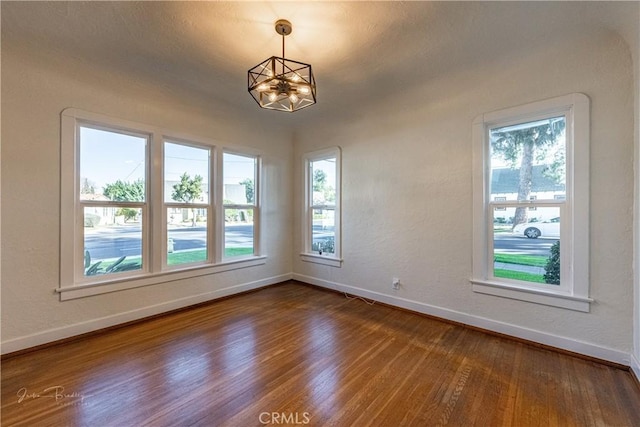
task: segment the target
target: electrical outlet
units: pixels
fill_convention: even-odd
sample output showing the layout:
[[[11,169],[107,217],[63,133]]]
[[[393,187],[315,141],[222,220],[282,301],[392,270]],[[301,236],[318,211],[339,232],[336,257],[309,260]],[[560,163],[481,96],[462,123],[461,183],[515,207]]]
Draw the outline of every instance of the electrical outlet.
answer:
[[[392,288],[396,290],[399,289],[400,283],[400,279],[398,278],[393,278],[392,281]]]

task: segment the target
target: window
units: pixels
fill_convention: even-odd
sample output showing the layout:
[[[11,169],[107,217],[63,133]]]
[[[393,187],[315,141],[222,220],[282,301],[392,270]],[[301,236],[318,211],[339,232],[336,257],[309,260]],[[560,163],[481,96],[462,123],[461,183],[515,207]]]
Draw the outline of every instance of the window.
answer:
[[[108,276],[133,275],[147,271],[148,251],[142,246],[147,239],[143,237],[148,228],[147,177],[147,156],[149,136],[142,133],[136,134],[113,129],[100,128],[87,124],[78,125],[80,157],[79,166],[78,204],[83,220],[83,226],[79,228],[81,243],[77,248],[78,258],[83,260],[83,265],[81,282],[91,281],[94,276]]]
[[[589,101],[585,95],[575,94],[482,115],[473,123],[474,157],[474,202],[473,291],[582,311],[589,311],[588,243],[589,205],[588,199],[589,139]]]
[[[209,218],[214,217],[211,213],[210,186],[211,148],[202,146],[196,146],[181,142],[173,141],[164,141],[164,174],[163,199],[165,204],[167,241],[166,260],[164,264],[168,267],[189,264],[209,262],[212,256],[210,235],[211,229]]]
[[[308,154],[304,157],[305,187],[303,222],[304,250],[302,254],[302,260],[340,267],[341,265],[341,242],[340,238],[341,222],[341,179],[340,175],[341,167],[341,157],[340,149],[336,147]]]
[[[158,128],[72,109],[62,112],[61,235],[61,279],[59,291],[63,300],[213,273],[265,263],[256,250],[258,222],[259,155],[255,154],[223,153],[211,142],[194,138],[174,137]],[[216,192],[210,190],[223,181],[229,184],[230,193]],[[216,166],[215,158],[224,158],[222,165]],[[242,199],[236,198],[241,191],[246,196]]]
[[[256,177],[258,173],[258,158],[254,156],[243,155],[225,152],[223,156],[223,178],[224,228],[224,257],[228,258],[250,256],[256,253],[256,229],[258,190]]]

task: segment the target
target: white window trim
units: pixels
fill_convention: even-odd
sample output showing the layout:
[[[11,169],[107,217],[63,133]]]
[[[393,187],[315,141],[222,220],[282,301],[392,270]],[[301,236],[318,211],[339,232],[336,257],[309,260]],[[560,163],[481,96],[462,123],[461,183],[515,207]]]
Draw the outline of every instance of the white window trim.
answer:
[[[472,130],[473,150],[473,271],[471,280],[473,292],[481,293],[579,311],[588,312],[593,301],[589,296],[589,233],[584,231],[589,229],[589,167],[590,109],[588,96],[575,93],[563,96],[480,115],[474,120]],[[529,121],[533,116],[563,114],[567,117],[567,181],[566,186],[567,200],[563,208],[562,247],[562,270],[566,285],[559,288],[528,286],[522,282],[489,279],[489,214],[488,198],[489,184],[489,172],[488,168],[489,150],[488,128],[508,122]]]
[[[303,250],[300,255],[302,261],[341,268],[343,260],[341,256],[341,195],[342,191],[341,176],[341,148],[336,146],[312,152],[307,153],[303,156],[304,186],[304,196],[302,218],[302,233],[303,239],[302,244]],[[313,196],[310,190],[312,177],[310,176],[309,169],[310,162],[323,160],[335,157],[336,163],[336,198],[334,210],[335,229],[334,254],[320,254],[310,251],[312,239],[311,218],[313,209],[311,201]]]
[[[60,294],[61,301],[179,280],[266,264],[266,256],[261,256],[255,241],[256,255],[222,260],[222,245],[220,228],[224,226],[223,202],[218,200],[222,195],[217,186],[222,181],[221,168],[216,168],[222,147],[217,146],[213,141],[189,135],[179,135],[161,128],[68,107],[61,114],[61,153],[60,276],[59,287],[54,290]],[[143,232],[143,249],[146,265],[141,272],[105,277],[98,276],[90,282],[78,276],[80,258],[75,252],[82,248],[81,233],[77,232],[76,217],[81,205],[78,200],[79,168],[78,128],[85,124],[98,128],[121,131],[138,135],[148,135],[147,200],[147,224]],[[213,253],[210,263],[196,263],[166,268],[166,226],[166,215],[163,197],[163,151],[164,141],[184,142],[210,148],[213,157],[209,180],[217,185],[210,193],[210,208],[212,212],[212,226],[209,231]],[[262,155],[254,150],[234,147],[235,152],[257,157],[259,163]],[[261,177],[259,167],[256,176],[256,188],[260,187]],[[259,234],[259,229],[254,229],[254,240]],[[147,249],[152,246],[160,249],[152,252]]]

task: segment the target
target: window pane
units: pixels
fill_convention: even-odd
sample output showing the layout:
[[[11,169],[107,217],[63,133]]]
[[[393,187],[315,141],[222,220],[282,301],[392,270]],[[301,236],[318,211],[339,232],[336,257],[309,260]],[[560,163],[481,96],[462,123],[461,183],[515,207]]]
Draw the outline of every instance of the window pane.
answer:
[[[164,147],[164,202],[196,203],[208,203],[209,199],[209,193],[208,189],[209,181],[209,160],[210,150],[205,148],[201,148],[175,143],[165,142]]]
[[[226,153],[223,154],[223,162],[224,204],[236,204],[243,205],[255,203],[255,198],[254,189],[256,169],[256,158]]]
[[[146,147],[147,138],[84,127],[80,127],[80,200],[107,200],[137,202],[145,200]]]
[[[311,174],[312,198],[312,205],[335,205],[336,193],[336,161],[335,157],[330,159],[324,159],[310,162]]]
[[[517,208],[509,207],[502,211],[494,209],[493,214],[494,251],[493,256],[494,277],[505,278],[527,282],[554,285],[560,285],[560,261],[559,257],[560,221],[560,209],[556,207],[550,207],[538,206],[534,217],[530,217],[526,223],[517,224],[514,228],[512,224]]]
[[[208,225],[207,220],[207,210],[198,208],[193,209],[187,208],[167,208],[167,218],[168,222],[167,229],[168,238],[167,247],[167,265],[178,265],[199,262],[207,261],[207,229]]]
[[[244,256],[254,254],[254,232],[253,217],[254,213],[253,209],[225,209],[225,257]]]
[[[84,207],[84,275],[89,276],[109,274],[142,269],[142,209],[124,208],[109,206]]]
[[[323,254],[335,254],[335,211],[332,209],[313,209],[312,228],[312,252]]]
[[[534,197],[538,200],[554,200],[558,196],[565,194],[566,172],[566,150],[565,117],[558,117],[490,129],[491,156],[490,161],[491,173],[490,190],[492,200],[497,196],[506,197],[506,200],[515,200],[524,201]]]

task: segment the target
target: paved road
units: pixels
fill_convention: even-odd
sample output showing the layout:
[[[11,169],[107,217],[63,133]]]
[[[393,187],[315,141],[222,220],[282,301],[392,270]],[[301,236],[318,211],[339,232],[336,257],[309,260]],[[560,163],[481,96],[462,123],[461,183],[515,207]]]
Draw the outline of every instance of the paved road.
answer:
[[[523,236],[521,237],[512,235],[511,233],[499,233],[495,235],[494,242],[494,248],[497,253],[521,254],[549,256],[551,246],[559,239],[548,238],[529,239]]]
[[[333,226],[328,227],[324,227],[317,225],[313,226],[312,234],[313,242],[315,243],[319,242],[323,242],[335,236],[334,230]]]
[[[90,253],[93,260],[117,258],[123,255],[130,256],[136,256],[141,254],[141,231],[139,225],[126,225],[114,227],[103,227],[95,229],[85,228],[85,247]],[[173,239],[175,251],[204,248],[206,244],[206,227],[181,227],[169,230],[169,237]],[[244,247],[251,246],[253,239],[253,225],[227,225],[225,231],[226,247]]]
[[[93,259],[117,258],[123,255],[131,256],[140,255],[141,251],[141,236],[140,227],[127,225],[118,227],[107,227],[95,229],[86,229],[85,244]],[[551,245],[558,239],[545,238],[531,239],[515,236],[509,233],[496,234],[494,242],[495,251],[499,253],[525,254],[549,256]],[[174,240],[174,251],[204,248],[206,240],[205,235],[206,231],[205,227],[182,227],[169,230],[169,236]],[[225,235],[227,247],[245,247],[251,245],[253,237],[253,225],[227,225]],[[322,228],[314,226],[313,235],[313,242],[323,241],[334,236],[333,227]]]

